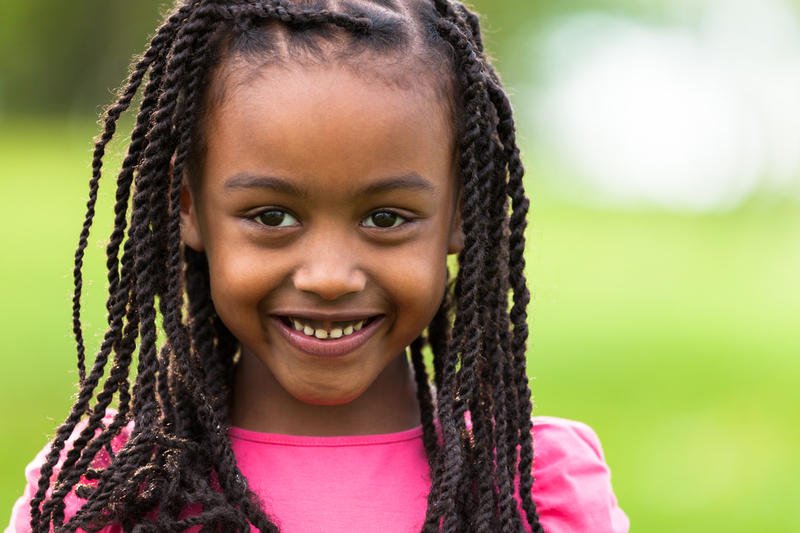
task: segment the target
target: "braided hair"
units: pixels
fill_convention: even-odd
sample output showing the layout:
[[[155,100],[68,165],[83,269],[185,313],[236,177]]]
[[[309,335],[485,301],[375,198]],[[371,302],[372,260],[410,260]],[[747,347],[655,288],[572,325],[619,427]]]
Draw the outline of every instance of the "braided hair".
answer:
[[[251,525],[262,531],[279,531],[274,520],[265,513],[238,467],[228,439],[228,407],[239,344],[214,311],[206,255],[181,245],[179,212],[183,175],[203,157],[203,118],[209,103],[208,83],[216,66],[232,56],[253,62],[318,58],[334,49],[336,61],[407,54],[442,87],[457,135],[464,246],[458,257],[458,272],[432,322],[408,348],[416,382],[431,481],[423,532],[522,531],[524,522],[535,532],[542,531],[531,494],[533,453],[530,391],[525,368],[528,293],[524,275],[524,233],[528,208],[511,107],[498,77],[485,55],[477,16],[455,0],[338,0],[180,0],[157,30],[143,55],[135,62],[116,102],[107,109],[94,152],[86,215],[75,255],[73,315],[80,389],[70,413],[57,431],[31,502],[32,531],[95,529],[111,522],[136,531],[178,531],[200,525],[203,531],[247,531]],[[105,151],[121,117],[139,93],[141,101],[116,184],[113,227],[106,250],[109,290],[106,304],[108,326],[90,370],[87,366],[81,319],[82,267],[97,200]],[[65,520],[65,497],[73,490],[87,501],[73,517]],[[121,449],[112,449],[112,440],[133,421],[129,437]],[[119,405],[110,423],[104,418],[115,396]],[[110,464],[98,469],[93,459],[107,452]],[[65,455],[66,441],[74,432],[77,436]]]

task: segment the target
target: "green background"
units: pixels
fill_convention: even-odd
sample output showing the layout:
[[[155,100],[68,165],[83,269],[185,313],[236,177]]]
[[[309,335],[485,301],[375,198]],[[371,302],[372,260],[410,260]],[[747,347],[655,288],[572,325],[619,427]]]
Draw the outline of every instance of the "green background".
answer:
[[[800,395],[797,385],[800,374],[800,210],[796,202],[773,195],[758,195],[731,211],[685,215],[646,209],[589,208],[554,192],[543,184],[560,178],[536,152],[536,141],[522,129],[533,209],[528,236],[528,275],[534,294],[529,365],[537,413],[579,419],[591,424],[601,437],[618,498],[637,531],[800,531],[800,428]],[[131,53],[140,50],[159,15],[158,2],[82,1],[71,3],[6,1],[0,4],[0,354],[0,522],[7,520],[14,500],[23,490],[23,468],[63,420],[74,395],[76,375],[70,321],[72,256],[83,216],[95,115],[124,75]],[[659,17],[659,2],[571,2],[555,8],[542,1],[474,2],[485,15],[489,45],[510,88],[536,80],[536,71],[527,71],[517,43],[571,9],[621,10],[639,17]],[[108,194],[105,190],[95,232],[90,239],[85,305],[88,336],[95,347],[103,330],[103,244],[110,224]],[[125,146],[120,141],[110,148],[116,164]]]

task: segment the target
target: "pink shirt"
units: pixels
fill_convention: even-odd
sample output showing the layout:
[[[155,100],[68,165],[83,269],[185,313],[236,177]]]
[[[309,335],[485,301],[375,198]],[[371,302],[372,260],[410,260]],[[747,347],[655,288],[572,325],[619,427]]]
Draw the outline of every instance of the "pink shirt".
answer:
[[[430,482],[420,427],[396,433],[358,436],[316,437],[270,434],[235,428],[230,429],[231,444],[239,466],[267,511],[285,533],[345,533],[379,531],[383,533],[407,533],[419,530],[424,519]],[[628,532],[629,520],[617,504],[610,482],[610,475],[596,434],[586,424],[550,417],[534,417],[534,498],[544,531],[548,533],[573,532]],[[7,532],[29,532],[29,503],[35,492],[40,469],[49,448],[48,444],[25,469],[27,484],[25,491],[15,504]],[[66,499],[66,518],[72,517],[84,501],[71,492]],[[122,532],[119,526],[109,526],[100,530],[106,533]],[[124,430],[113,444],[117,447],[128,437]]]

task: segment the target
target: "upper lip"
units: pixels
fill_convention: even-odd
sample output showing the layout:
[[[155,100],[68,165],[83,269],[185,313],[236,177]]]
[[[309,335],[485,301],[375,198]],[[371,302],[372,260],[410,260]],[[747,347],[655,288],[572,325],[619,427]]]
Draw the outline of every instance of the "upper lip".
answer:
[[[364,320],[380,315],[385,314],[379,311],[361,310],[344,310],[332,312],[322,312],[318,310],[287,309],[272,312],[272,316],[287,317],[312,320],[322,322],[344,322]]]

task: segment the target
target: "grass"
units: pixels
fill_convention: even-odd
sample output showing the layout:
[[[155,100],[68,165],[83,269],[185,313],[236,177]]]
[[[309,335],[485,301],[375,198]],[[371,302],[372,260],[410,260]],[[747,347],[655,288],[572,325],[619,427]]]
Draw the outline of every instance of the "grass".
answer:
[[[642,211],[602,211],[560,204],[532,184],[536,205],[529,236],[528,270],[534,291],[530,368],[538,413],[581,419],[592,425],[601,437],[619,500],[638,531],[799,531],[800,527],[798,472],[800,393],[795,385],[800,374],[800,336],[797,332],[800,301],[800,210],[788,205],[760,200],[731,213],[694,216]],[[4,258],[0,266],[0,347],[4,371],[0,380],[0,521],[6,520],[23,486],[23,468],[63,419],[73,395],[76,374],[70,329],[71,262],[85,200],[93,125],[60,121],[4,122],[0,128],[0,242]],[[97,231],[91,238],[85,317],[94,346],[103,323],[102,247],[106,231]],[[104,230],[110,222],[105,207],[97,224]]]

